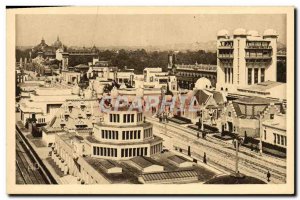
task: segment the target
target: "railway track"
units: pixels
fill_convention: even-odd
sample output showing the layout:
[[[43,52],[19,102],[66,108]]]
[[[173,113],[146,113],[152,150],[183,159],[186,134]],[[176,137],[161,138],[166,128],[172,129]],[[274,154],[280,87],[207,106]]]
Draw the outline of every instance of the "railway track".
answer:
[[[29,157],[27,152],[26,151],[22,146],[20,142],[20,141],[19,137],[16,142],[16,164],[18,173],[21,177],[23,180],[24,181],[20,181],[24,184],[47,184],[47,182],[41,173],[39,169],[37,169],[34,167],[34,163],[32,161]]]
[[[166,125],[162,124],[157,121],[153,119],[149,119],[159,130],[165,135],[172,137],[174,143],[181,148],[186,149],[188,145],[193,149],[192,153],[193,153],[199,157],[205,152],[211,161],[216,165],[222,168],[227,171],[232,172],[235,168],[235,151],[236,150],[224,147],[224,144],[219,144],[216,142],[202,139],[198,139],[196,135],[197,133],[196,131],[189,129],[185,127],[181,127],[176,124],[168,123],[167,128],[168,130],[166,135],[165,131]],[[286,167],[270,161],[249,156],[239,152],[239,169],[243,174],[254,176],[262,180],[266,180],[266,175],[268,171],[271,173],[272,177],[271,179],[273,183],[285,183],[286,179]],[[179,132],[188,133],[186,134],[179,133]]]
[[[51,174],[48,170],[44,165],[41,160],[31,146],[25,137],[18,129],[18,127],[16,127],[16,177],[17,184],[57,184],[57,183]]]

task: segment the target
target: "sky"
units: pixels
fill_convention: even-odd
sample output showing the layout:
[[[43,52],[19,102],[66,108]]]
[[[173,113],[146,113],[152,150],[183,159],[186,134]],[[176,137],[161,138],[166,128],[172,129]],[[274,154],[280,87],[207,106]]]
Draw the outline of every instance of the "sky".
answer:
[[[286,44],[286,15],[270,14],[266,15],[262,14],[247,14],[239,15],[225,14],[217,15],[215,14],[189,15],[174,14],[162,15],[73,15],[25,14],[27,15],[18,15],[16,21],[16,46],[33,46],[39,44],[43,36],[47,44],[51,45],[56,39],[58,35],[63,44],[69,46],[90,46],[94,45],[99,46],[156,46],[172,44],[186,44],[198,42],[207,42],[216,40],[216,35],[219,29],[227,29],[231,34],[235,28],[244,28],[247,30],[257,30],[261,35],[265,29],[273,28],[279,35],[279,42]]]

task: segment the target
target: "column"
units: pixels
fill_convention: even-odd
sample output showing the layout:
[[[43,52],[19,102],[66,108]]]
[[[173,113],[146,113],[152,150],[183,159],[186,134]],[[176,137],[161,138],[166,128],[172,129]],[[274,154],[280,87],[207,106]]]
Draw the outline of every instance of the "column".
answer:
[[[251,79],[251,84],[254,84],[254,69],[256,68],[251,68],[252,70],[251,69],[252,75],[251,74],[252,81]]]
[[[231,66],[231,82],[233,85],[233,66]]]
[[[261,68],[258,68],[258,83],[262,82],[261,81]]]
[[[226,67],[226,83],[230,82],[229,81],[229,69],[230,68]]]

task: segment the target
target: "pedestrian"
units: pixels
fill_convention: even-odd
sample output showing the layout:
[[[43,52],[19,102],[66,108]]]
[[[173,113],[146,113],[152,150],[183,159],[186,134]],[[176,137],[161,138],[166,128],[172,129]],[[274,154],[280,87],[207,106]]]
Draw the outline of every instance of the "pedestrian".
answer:
[[[203,160],[203,164],[204,162],[206,165],[207,161],[206,156],[206,152],[204,152]]]
[[[268,169],[267,176],[267,181],[270,182],[270,179],[271,175]]]
[[[206,132],[203,131],[202,134],[202,138],[205,139],[206,139]]]

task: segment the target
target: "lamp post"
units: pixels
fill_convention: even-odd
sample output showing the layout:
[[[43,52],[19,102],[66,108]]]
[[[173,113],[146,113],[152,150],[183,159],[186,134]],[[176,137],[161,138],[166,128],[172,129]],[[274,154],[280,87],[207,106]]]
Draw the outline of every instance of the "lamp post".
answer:
[[[203,133],[204,129],[204,105],[202,102],[201,111],[201,130]]]
[[[233,142],[235,145],[236,154],[235,155],[236,159],[235,160],[235,172],[234,176],[238,178],[244,177],[244,175],[243,175],[239,172],[238,168],[239,156],[238,158],[239,147],[241,144],[241,138],[238,136],[237,135],[234,142]]]

